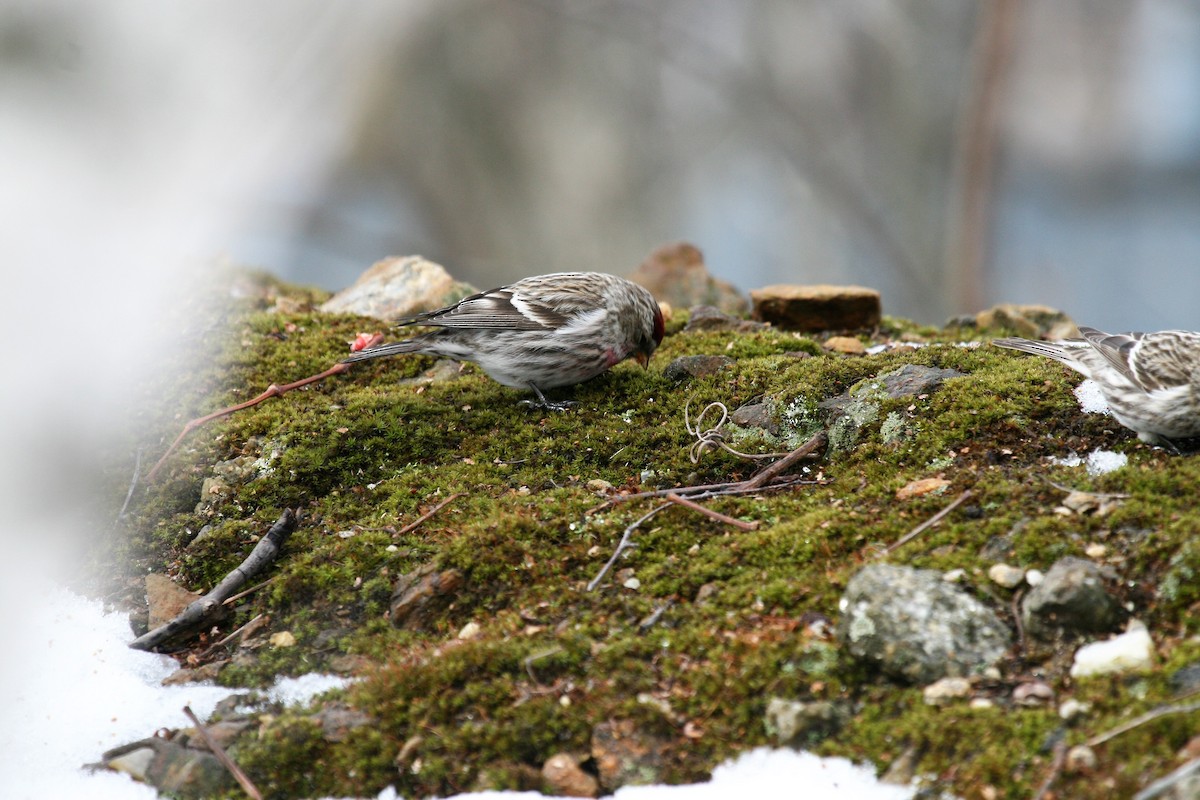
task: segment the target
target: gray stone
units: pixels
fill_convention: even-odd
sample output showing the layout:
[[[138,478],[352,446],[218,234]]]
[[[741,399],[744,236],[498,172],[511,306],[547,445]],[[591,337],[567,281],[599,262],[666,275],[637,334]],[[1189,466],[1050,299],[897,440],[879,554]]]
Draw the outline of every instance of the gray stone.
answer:
[[[695,331],[699,330],[710,331],[730,330],[740,332],[745,332],[766,329],[770,326],[765,323],[759,322],[728,314],[713,306],[707,305],[693,306],[689,311],[689,318],[684,331]]]
[[[810,746],[836,732],[853,715],[845,705],[827,701],[800,701],[777,697],[772,697],[768,702],[765,718],[766,731],[779,745],[798,747]]]
[[[677,308],[689,308],[699,305],[713,306],[728,314],[744,314],[750,307],[744,295],[730,283],[716,278],[709,273],[700,250],[689,243],[680,242],[662,245],[653,251],[641,265],[630,275],[630,279],[648,289],[656,299]]]
[[[694,355],[678,357],[668,364],[663,371],[664,377],[675,382],[681,382],[690,378],[696,378],[710,376],[734,364],[734,359],[719,355]]]
[[[1084,634],[1106,632],[1116,629],[1123,622],[1124,613],[1119,603],[1105,590],[1106,578],[1100,567],[1090,561],[1073,557],[1068,557],[1059,560],[1047,571],[1041,583],[1031,589],[1022,602],[1022,620],[1026,631],[1037,638],[1048,640],[1059,636],[1076,637]]]
[[[926,685],[946,676],[962,676],[981,673],[1002,658],[1010,644],[1010,633],[994,612],[956,586],[943,581],[940,572],[878,563],[861,569],[850,581],[841,602],[842,616],[838,626],[838,636],[852,656],[876,666],[892,677]]]
[[[154,786],[161,792],[187,800],[219,796],[234,789],[236,785],[231,775],[210,752],[186,747],[187,736],[179,736],[180,742],[157,737],[128,744],[105,753],[100,766],[126,772],[137,779]]]

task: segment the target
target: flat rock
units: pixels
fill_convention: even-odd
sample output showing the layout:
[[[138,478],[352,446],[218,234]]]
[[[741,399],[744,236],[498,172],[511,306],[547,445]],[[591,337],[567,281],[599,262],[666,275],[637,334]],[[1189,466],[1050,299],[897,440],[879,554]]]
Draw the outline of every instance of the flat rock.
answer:
[[[746,299],[736,287],[711,275],[705,265],[701,251],[687,242],[664,244],[654,250],[640,266],[630,275],[630,279],[648,289],[659,302],[665,301],[675,308],[688,308],[699,305],[712,306],[728,314],[744,314],[749,306]]]
[[[548,793],[555,796],[576,797],[597,797],[599,790],[599,784],[597,779],[582,769],[577,758],[569,753],[556,753],[546,760],[542,768],[542,776]]]
[[[750,291],[754,319],[767,322],[780,329],[812,332],[831,330],[852,330],[876,327],[881,320],[881,299],[878,291],[860,286],[804,285],[778,284]]]
[[[427,563],[413,571],[403,575],[396,581],[391,600],[391,621],[394,626],[410,629],[419,629],[453,600],[464,579],[461,571],[451,568],[440,572],[433,563]]]
[[[100,766],[128,773],[135,779],[156,787],[160,792],[188,800],[221,796],[234,789],[236,785],[231,775],[210,752],[187,747],[183,743],[156,737],[119,747],[104,754]]]
[[[1079,337],[1079,331],[1074,321],[1062,311],[1048,306],[1032,304],[1017,304],[1005,303],[980,311],[976,315],[951,321],[950,325],[954,327],[975,327],[981,330],[998,330],[1012,331],[1026,338],[1064,339]]]
[[[664,377],[675,382],[681,382],[689,378],[696,378],[710,376],[734,364],[734,359],[726,356],[716,355],[694,355],[678,357],[668,364],[663,371]]]
[[[683,327],[685,331],[707,330],[712,331],[728,330],[740,332],[746,332],[766,329],[771,327],[765,323],[747,319],[723,312],[719,308],[709,305],[700,305],[690,308],[688,323]]]
[[[840,604],[843,613],[837,629],[838,636],[852,656],[878,667],[891,677],[927,685],[944,677],[957,677],[980,673],[1004,657],[1012,636],[993,611],[958,587],[943,581],[940,572],[876,563],[860,570],[849,582]]]
[[[660,782],[665,764],[668,745],[667,741],[642,731],[631,719],[603,721],[593,728],[591,751],[599,776],[601,787],[610,792],[624,785],[646,785]]]
[[[149,611],[148,626],[151,631],[171,621],[202,595],[189,591],[179,586],[167,576],[151,572],[145,577],[146,595]]]
[[[354,284],[339,292],[319,307],[322,312],[356,314],[390,322],[449,305],[475,292],[474,287],[451,277],[443,267],[420,256],[390,257],[377,262],[359,277]]]

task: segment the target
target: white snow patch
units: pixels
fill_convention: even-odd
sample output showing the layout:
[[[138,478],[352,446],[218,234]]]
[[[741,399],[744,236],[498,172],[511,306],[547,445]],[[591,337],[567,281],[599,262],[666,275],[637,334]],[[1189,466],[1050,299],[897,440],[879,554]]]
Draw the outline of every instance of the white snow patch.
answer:
[[[1128,457],[1124,454],[1106,450],[1098,449],[1089,453],[1085,458],[1072,451],[1068,456],[1060,457],[1050,457],[1050,462],[1055,465],[1069,467],[1076,467],[1084,464],[1089,475],[1096,476],[1103,475],[1125,466],[1128,462]]]
[[[344,688],[350,684],[349,680],[341,676],[317,673],[312,673],[293,678],[281,678],[276,683],[267,693],[272,700],[289,705],[297,705],[306,704],[315,697],[331,690]]]
[[[1086,379],[1075,388],[1074,393],[1080,404],[1081,409],[1086,413],[1110,414],[1110,410],[1107,401],[1102,392],[1098,383],[1091,379]]]

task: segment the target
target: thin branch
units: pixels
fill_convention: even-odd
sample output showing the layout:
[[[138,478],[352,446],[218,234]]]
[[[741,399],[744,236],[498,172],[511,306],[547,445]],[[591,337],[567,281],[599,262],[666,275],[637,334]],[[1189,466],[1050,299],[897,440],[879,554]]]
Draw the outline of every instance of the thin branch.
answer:
[[[666,499],[676,504],[693,510],[719,522],[736,527],[744,531],[752,531],[758,529],[759,522],[748,522],[734,518],[707,508],[693,501],[672,492],[665,495]]]
[[[604,502],[587,510],[584,515],[590,515],[625,502],[649,498],[664,497],[669,494],[677,494],[694,500],[705,499],[710,497],[741,494],[750,494],[790,487],[803,484],[817,484],[819,481],[805,479],[798,476],[778,477],[767,485],[760,487],[747,487],[746,481],[741,481],[654,490],[626,495],[613,496]]]
[[[930,518],[916,527],[906,535],[884,549],[883,554],[889,554],[901,546],[910,541],[938,523],[956,508],[972,496],[971,490],[964,490],[954,501]]]
[[[118,522],[124,518],[138,483],[140,475],[143,451],[142,447],[138,447],[136,451],[135,462],[133,473],[129,488],[123,504],[117,516]]]
[[[139,637],[129,644],[130,649],[150,650],[178,635],[205,625],[223,612],[225,599],[232,595],[251,578],[273,563],[287,539],[296,528],[299,522],[297,514],[287,508],[257,544],[246,559],[207,594],[191,603],[175,618],[163,625]]]
[[[210,734],[189,706],[184,706],[183,711],[192,722],[216,758],[232,775],[246,794],[254,800],[263,800],[262,794],[246,774],[228,755],[220,745]]]
[[[1180,713],[1189,713],[1200,709],[1200,702],[1160,706],[1106,732],[1093,737],[1086,742],[1087,746],[1095,747],[1144,724],[1164,716]]]
[[[258,614],[250,620],[207,648],[198,655],[198,659],[203,659],[241,635],[248,628],[256,623],[263,618],[264,614]]]
[[[1151,800],[1163,794],[1172,788],[1181,785],[1184,779],[1190,777],[1200,770],[1200,759],[1193,759],[1162,778],[1154,782],[1134,796],[1133,800]]]
[[[190,420],[147,475],[147,481],[153,481],[160,470],[182,441],[191,431],[211,421],[254,406],[268,399],[281,396],[288,392],[350,370],[353,365],[345,362],[339,362],[321,373],[284,385],[271,384],[267,389],[253,399],[216,411],[204,416]]]
[[[669,502],[655,507],[626,527],[617,547],[610,558],[595,577],[587,586],[587,591],[593,591],[623,552],[631,546],[629,542],[633,533],[639,526],[658,513],[674,504]]]
[[[814,456],[818,450],[824,447],[828,440],[824,432],[820,431],[804,444],[794,450],[783,458],[771,464],[743,483],[749,489],[760,488],[777,476],[785,472],[803,459]]]
[[[1046,797],[1054,783],[1061,773],[1065,762],[1067,751],[1067,746],[1065,742],[1059,741],[1053,746],[1053,759],[1051,765],[1050,772],[1031,800],[1041,800]]]
[[[467,494],[463,492],[458,492],[450,496],[438,504],[430,510],[402,528],[395,532],[394,536],[400,536],[410,532],[427,520],[433,516],[444,507],[456,499]]]
[[[235,602],[261,589],[274,582],[278,576],[274,576],[227,598],[222,601],[222,605],[231,605]]]

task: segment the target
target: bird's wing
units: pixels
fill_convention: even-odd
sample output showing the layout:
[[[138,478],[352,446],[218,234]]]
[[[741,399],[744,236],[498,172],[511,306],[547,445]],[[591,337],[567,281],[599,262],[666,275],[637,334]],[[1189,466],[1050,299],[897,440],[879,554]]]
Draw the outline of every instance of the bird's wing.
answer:
[[[502,287],[472,295],[453,305],[406,319],[396,323],[401,326],[418,324],[451,328],[462,328],[508,330],[546,330],[560,326],[567,320],[563,314],[546,304],[508,287]]]
[[[1200,333],[1173,330],[1147,334],[1130,334],[1134,339],[1128,358],[1130,370],[1136,383],[1147,391],[1173,388],[1190,385],[1197,368],[1196,359],[1200,351]]]

